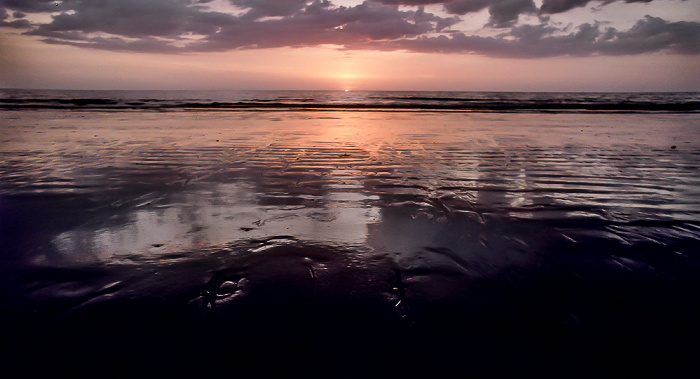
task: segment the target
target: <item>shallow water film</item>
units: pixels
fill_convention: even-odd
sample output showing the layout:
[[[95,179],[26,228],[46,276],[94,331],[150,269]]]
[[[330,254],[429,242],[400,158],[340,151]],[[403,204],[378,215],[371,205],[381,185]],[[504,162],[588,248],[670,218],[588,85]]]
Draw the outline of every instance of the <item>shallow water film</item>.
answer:
[[[385,374],[452,373],[456,375],[540,373],[549,376],[612,376],[635,373],[659,375],[692,373],[700,328],[700,118],[697,114],[381,112],[373,111],[101,111],[11,110],[0,113],[0,307],[4,367],[22,373],[109,369],[111,373],[201,373],[217,369],[234,376],[240,373],[298,372],[322,376]]]

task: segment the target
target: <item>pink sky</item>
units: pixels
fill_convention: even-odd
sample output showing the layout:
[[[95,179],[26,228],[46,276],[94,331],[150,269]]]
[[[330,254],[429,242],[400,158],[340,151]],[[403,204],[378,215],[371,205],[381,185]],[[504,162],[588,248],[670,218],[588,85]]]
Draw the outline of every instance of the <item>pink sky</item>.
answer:
[[[99,89],[326,89],[560,91],[700,91],[700,11],[696,0],[609,1],[565,0],[377,0],[372,1],[332,0],[326,2],[299,0],[112,0],[90,1],[3,0],[0,11],[0,87]]]

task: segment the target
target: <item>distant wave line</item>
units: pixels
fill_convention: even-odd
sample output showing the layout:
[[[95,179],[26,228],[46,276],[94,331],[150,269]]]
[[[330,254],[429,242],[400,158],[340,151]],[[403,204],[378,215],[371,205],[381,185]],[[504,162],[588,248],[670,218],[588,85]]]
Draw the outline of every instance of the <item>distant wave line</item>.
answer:
[[[317,102],[313,99],[295,99],[291,101],[260,100],[232,102],[197,102],[176,102],[165,100],[134,100],[124,101],[96,98],[98,99],[0,99],[0,109],[55,109],[76,110],[80,109],[97,110],[183,110],[191,109],[208,110],[253,110],[258,109],[273,110],[277,109],[312,110],[351,110],[452,111],[493,112],[617,112],[700,112],[700,102],[664,103],[643,102],[625,103],[590,103],[547,101],[476,101],[461,99],[429,98],[405,98],[401,101],[381,102],[335,102],[331,103]]]

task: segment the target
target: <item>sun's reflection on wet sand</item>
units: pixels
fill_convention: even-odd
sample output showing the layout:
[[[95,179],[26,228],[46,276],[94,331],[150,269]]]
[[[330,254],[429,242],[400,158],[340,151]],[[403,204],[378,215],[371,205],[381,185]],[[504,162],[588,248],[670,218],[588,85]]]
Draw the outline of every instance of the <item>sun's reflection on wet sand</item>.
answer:
[[[516,114],[512,115],[414,112],[176,112],[155,115],[147,112],[121,112],[119,119],[101,111],[66,114],[36,112],[36,127],[27,127],[21,118],[8,118],[1,152],[5,158],[3,191],[5,195],[73,196],[83,207],[64,211],[78,226],[67,226],[53,237],[53,244],[67,259],[111,259],[120,256],[196,250],[201,246],[288,234],[304,240],[353,245],[368,243],[368,231],[383,222],[384,209],[409,202],[423,205],[408,217],[419,217],[421,213],[473,214],[482,219],[485,212],[527,219],[565,218],[628,220],[647,217],[691,219],[697,214],[697,184],[687,170],[697,158],[686,150],[667,150],[671,140],[685,135],[691,144],[698,141],[681,116],[599,115]],[[662,134],[657,133],[659,123],[666,125]]]

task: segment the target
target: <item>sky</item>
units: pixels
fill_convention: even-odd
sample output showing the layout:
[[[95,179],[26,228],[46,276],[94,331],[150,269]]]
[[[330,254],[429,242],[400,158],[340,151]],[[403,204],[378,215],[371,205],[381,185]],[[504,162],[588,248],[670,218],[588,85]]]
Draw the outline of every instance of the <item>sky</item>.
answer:
[[[700,91],[700,0],[266,0],[0,0],[0,88],[105,89],[245,89],[540,91]]]

